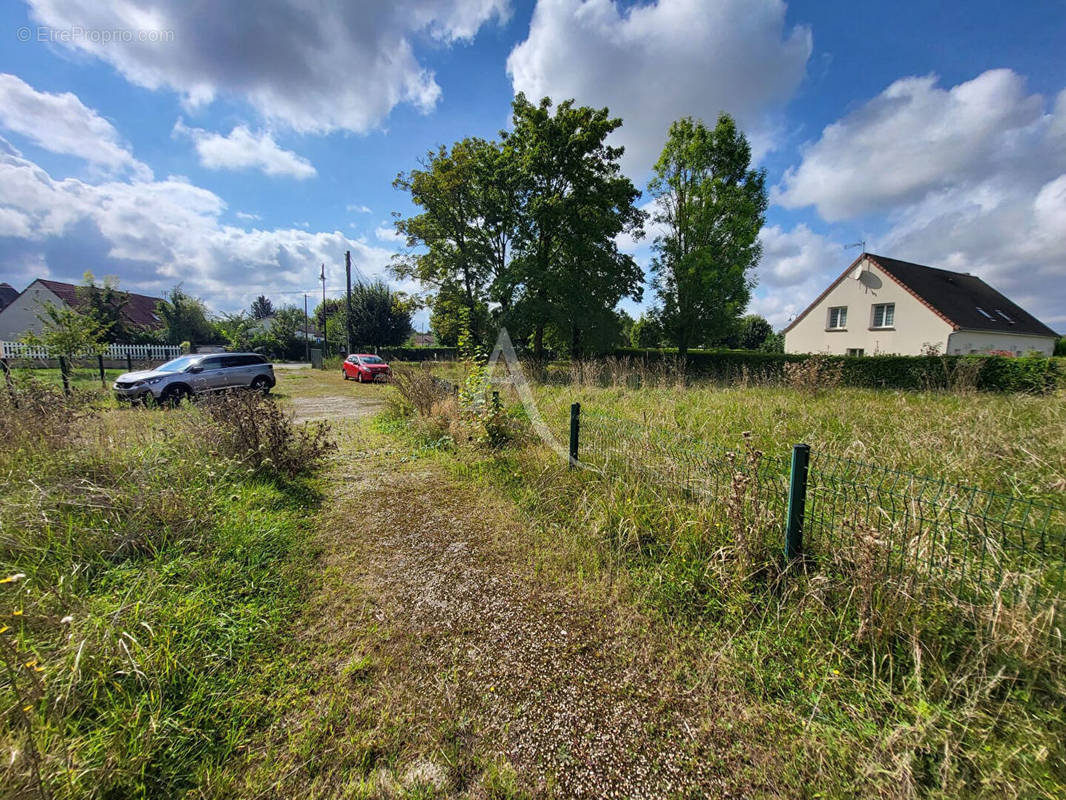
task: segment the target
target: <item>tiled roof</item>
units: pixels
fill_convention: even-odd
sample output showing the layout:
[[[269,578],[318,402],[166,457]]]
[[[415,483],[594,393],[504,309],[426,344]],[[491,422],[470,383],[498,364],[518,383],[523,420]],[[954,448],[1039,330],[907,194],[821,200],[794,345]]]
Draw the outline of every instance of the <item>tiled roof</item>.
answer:
[[[865,258],[870,260],[932,311],[956,329],[985,330],[1037,336],[1058,337],[1057,333],[995,289],[976,276],[903,261],[865,252],[854,262],[812,303],[786,327],[786,331],[794,327],[838,284]]]
[[[152,328],[161,327],[162,321],[156,313],[156,307],[163,299],[135,293],[123,291],[128,300],[121,310],[125,323],[139,327]],[[38,282],[54,293],[65,303],[74,308],[80,307],[84,300],[81,293],[82,287],[71,284],[38,278]]]
[[[0,311],[8,305],[18,296],[19,292],[7,283],[0,283]]]

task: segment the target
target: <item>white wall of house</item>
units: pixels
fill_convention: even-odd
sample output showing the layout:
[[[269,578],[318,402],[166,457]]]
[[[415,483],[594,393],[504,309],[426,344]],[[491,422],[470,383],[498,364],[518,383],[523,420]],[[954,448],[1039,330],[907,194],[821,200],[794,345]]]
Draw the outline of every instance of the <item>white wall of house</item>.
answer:
[[[797,323],[785,333],[785,351],[789,353],[826,353],[838,355],[857,354],[919,354],[926,344],[939,345],[940,352],[945,352],[953,328],[868,259],[864,259],[859,266],[846,276]],[[893,304],[893,321],[891,326],[874,327],[874,305]],[[830,329],[830,312],[831,308],[846,308],[846,324],[842,327]]]
[[[35,281],[8,306],[0,312],[0,341],[16,341],[27,332],[41,333],[43,325],[39,317],[43,312],[43,304],[50,303],[57,306],[65,306],[64,302],[50,290]]]
[[[1054,353],[1055,338],[987,331],[960,330],[951,334],[944,352],[951,354],[959,354],[982,353],[992,351],[1004,351],[1019,355],[1025,355],[1034,350],[1048,357]]]

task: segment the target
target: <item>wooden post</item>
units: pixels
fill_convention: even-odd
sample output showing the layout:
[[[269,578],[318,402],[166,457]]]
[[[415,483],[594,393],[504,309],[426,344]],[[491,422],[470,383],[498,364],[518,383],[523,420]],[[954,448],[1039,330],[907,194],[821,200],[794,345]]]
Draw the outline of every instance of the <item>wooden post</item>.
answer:
[[[59,362],[64,393],[66,395],[70,395],[71,391],[68,372],[68,360],[63,356],[59,356]]]
[[[352,338],[352,305],[351,282],[351,260],[350,251],[345,251],[346,277],[346,343],[347,355],[351,354],[353,345]]]
[[[9,365],[5,357],[0,360],[0,368],[4,373],[7,390],[12,404],[15,408],[19,408],[18,397],[15,388]]]
[[[102,387],[106,390],[107,387],[106,382],[106,377],[105,372],[103,354],[98,354],[98,365],[99,375]]]
[[[128,349],[126,354],[127,370],[128,372],[132,372],[133,368],[132,357]]]

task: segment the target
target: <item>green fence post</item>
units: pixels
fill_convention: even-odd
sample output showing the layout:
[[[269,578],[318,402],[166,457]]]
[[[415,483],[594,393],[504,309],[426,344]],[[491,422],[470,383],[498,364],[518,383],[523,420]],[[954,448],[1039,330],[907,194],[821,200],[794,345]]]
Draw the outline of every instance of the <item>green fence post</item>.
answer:
[[[795,444],[792,450],[784,553],[786,564],[791,564],[803,554],[803,530],[809,466],[810,446],[805,444]]]
[[[98,354],[98,365],[99,375],[102,387],[106,390],[106,380],[104,363],[104,359],[102,354]]]
[[[68,369],[68,360],[63,356],[59,356],[59,363],[64,393],[66,395],[70,395],[71,391],[70,387]]]
[[[570,425],[569,456],[569,468],[571,469],[579,463],[578,458],[579,442],[580,420],[580,403],[575,403],[571,404]]]

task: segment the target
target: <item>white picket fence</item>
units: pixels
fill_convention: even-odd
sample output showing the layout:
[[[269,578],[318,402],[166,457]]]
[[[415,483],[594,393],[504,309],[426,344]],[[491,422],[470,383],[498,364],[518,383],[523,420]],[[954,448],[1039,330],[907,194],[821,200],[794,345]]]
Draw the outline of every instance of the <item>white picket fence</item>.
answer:
[[[176,345],[133,345],[111,344],[103,354],[105,359],[116,360],[125,360],[127,356],[134,360],[145,361],[166,361],[182,354],[181,347]],[[48,348],[31,346],[23,343],[0,341],[0,357],[14,359],[47,360],[58,357],[50,354]],[[87,353],[83,357],[95,356],[95,354]]]

